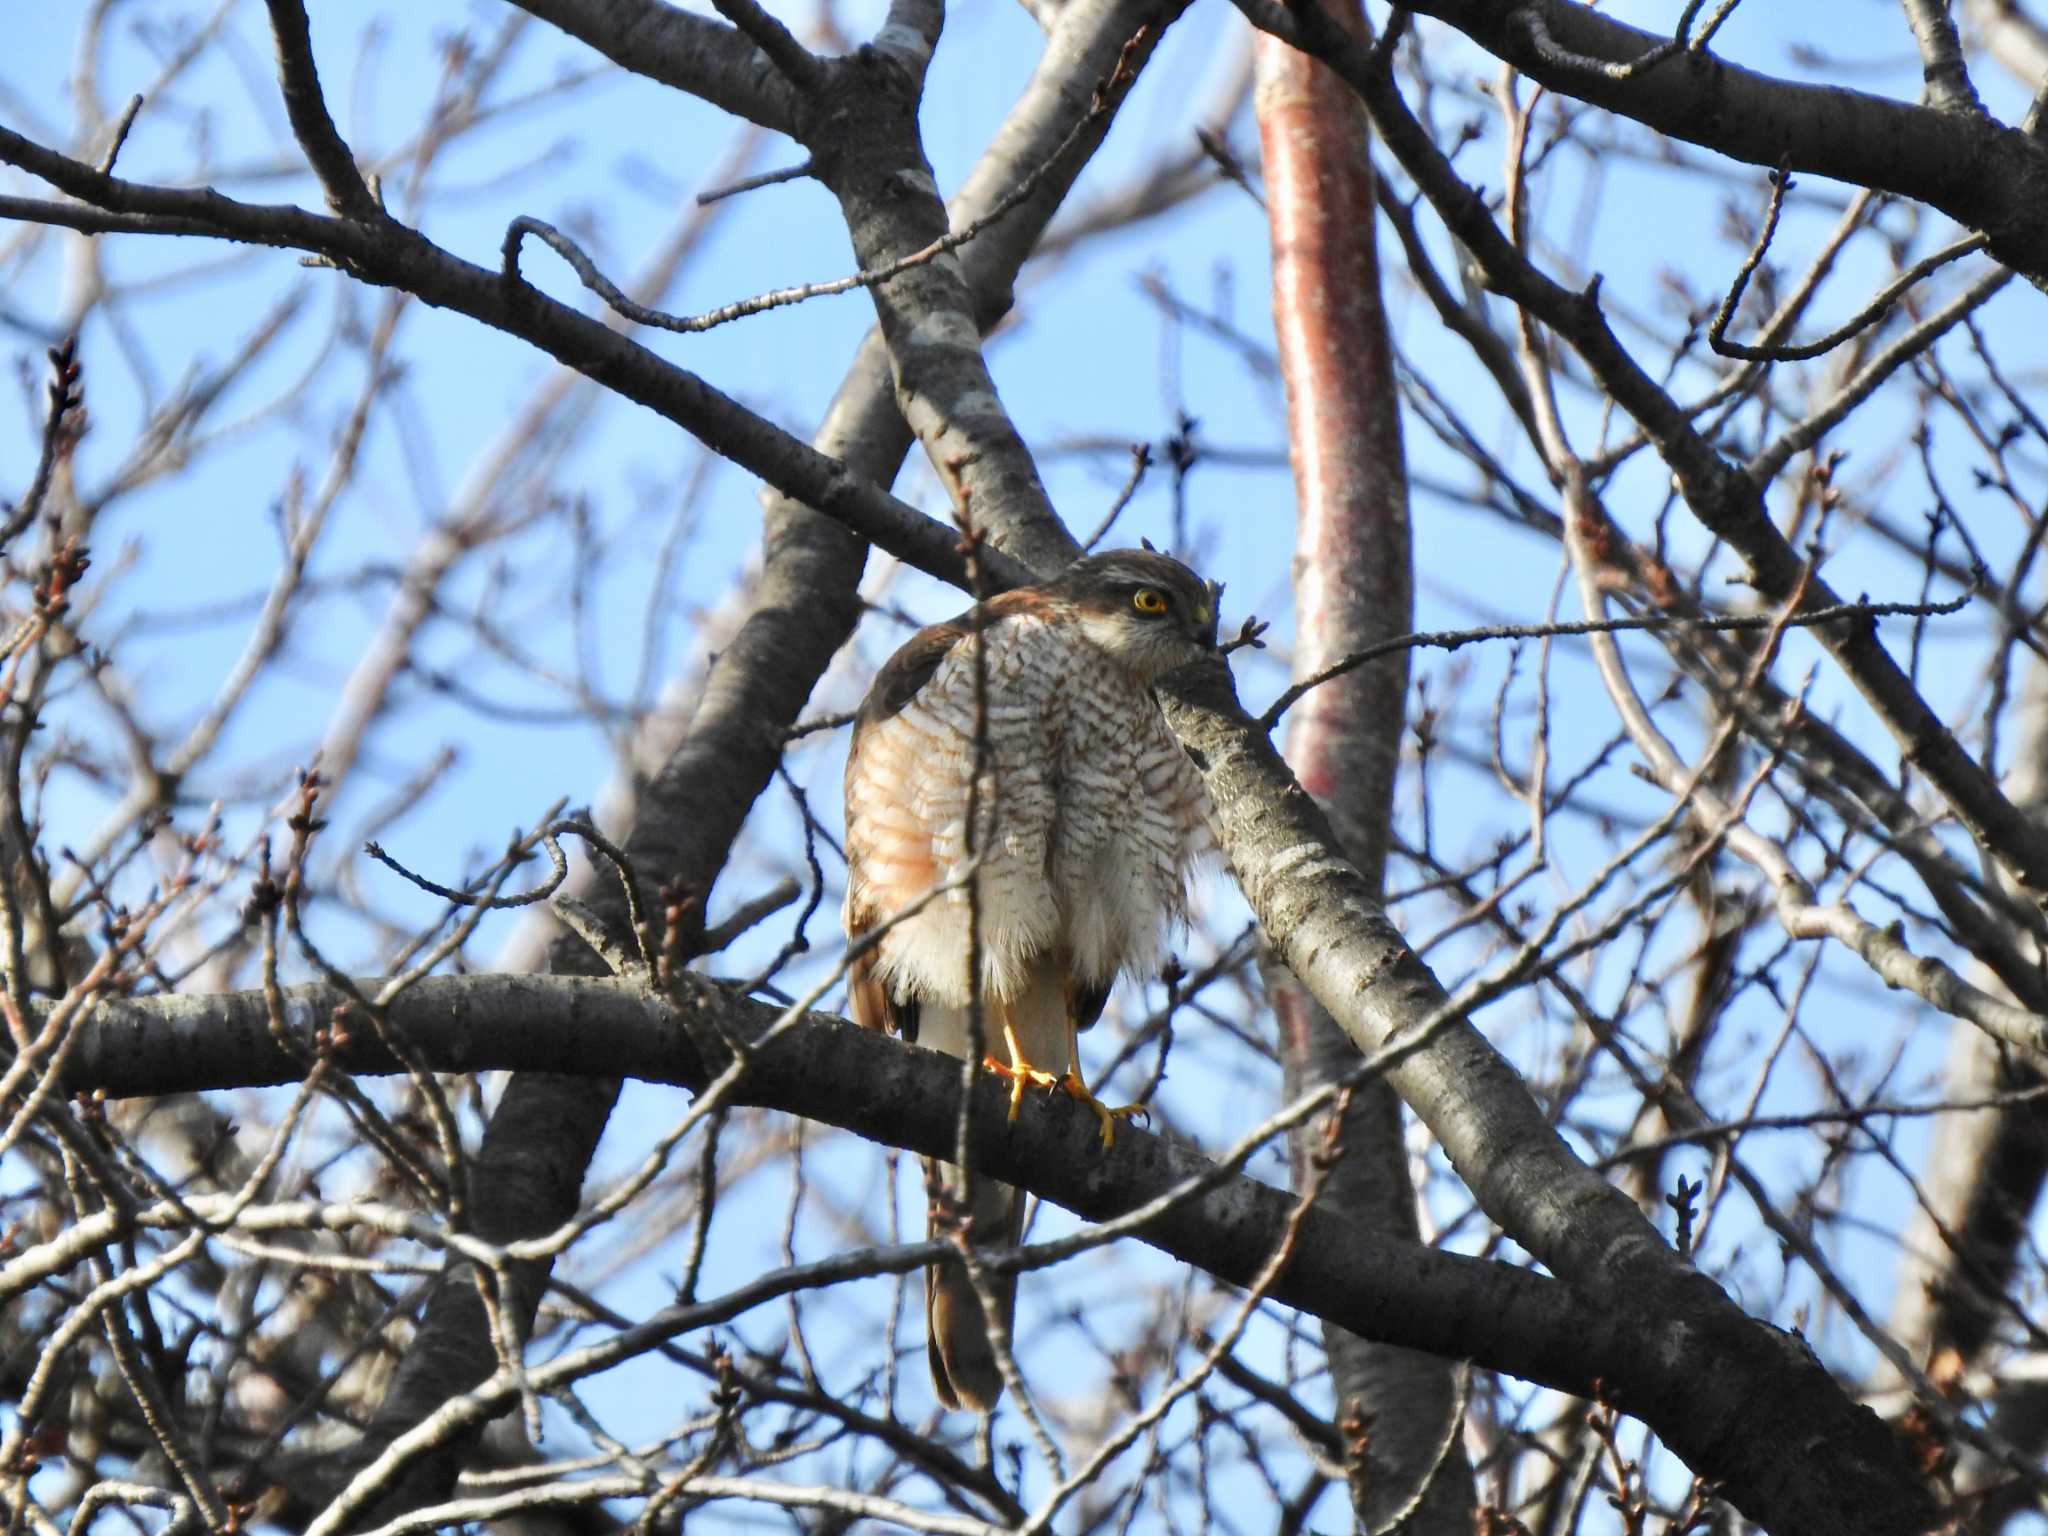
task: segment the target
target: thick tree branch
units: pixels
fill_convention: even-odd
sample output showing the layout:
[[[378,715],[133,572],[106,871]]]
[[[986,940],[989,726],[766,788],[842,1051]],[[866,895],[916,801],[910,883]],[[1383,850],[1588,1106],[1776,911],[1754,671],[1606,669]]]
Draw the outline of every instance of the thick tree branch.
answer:
[[[1254,24],[1287,38],[1331,65],[1364,100],[1383,139],[1484,273],[1488,284],[1571,344],[1615,401],[1637,420],[1669,466],[1691,512],[1743,558],[1756,589],[1768,602],[1794,609],[1838,605],[1841,599],[1795,550],[1770,517],[1762,483],[1717,452],[1684,409],[1642,369],[1614,334],[1599,303],[1597,283],[1584,292],[1569,292],[1525,259],[1498,226],[1489,207],[1457,174],[1402,100],[1381,60],[1312,6],[1287,10],[1271,0],[1237,0]],[[2048,903],[2048,832],[2021,814],[1955,738],[1877,637],[1874,625],[1865,622],[1817,632],[1823,643],[1894,738],[1906,760],[1936,788],[1979,844],[2038,902]],[[1579,11],[1558,1],[1545,9]]]
[[[1973,1374],[1992,1367],[1999,1339],[2034,1326],[2011,1289],[2048,1174],[2048,1128],[2037,1102],[2023,1097],[1937,1121],[1922,1180],[1923,1198],[1904,1236],[1902,1270],[1891,1318],[1892,1330],[1935,1383],[1968,1401]],[[1945,1077],[1951,1097],[1965,1103],[2040,1092],[2044,1082],[2040,1062],[2017,1057],[1985,1033],[1957,1031],[1951,1041]],[[2048,665],[2034,662],[2022,687],[2020,738],[2008,786],[2016,801],[2037,817],[2048,815]],[[2000,1383],[1991,1406],[1990,1430],[2022,1454],[2038,1456],[2048,1427],[2042,1384],[2023,1380]],[[2027,1494],[1993,1459],[1964,1449],[1955,1478],[1957,1488],[1989,1496],[1973,1529],[1996,1531]],[[2030,944],[2025,975],[2038,983],[2038,947]]]
[[[1209,786],[1230,867],[1264,928],[1295,973],[1367,1055],[1407,1042],[1386,1075],[1435,1135],[1484,1210],[1553,1271],[1600,1297],[1640,1299],[1690,1317],[1714,1336],[1713,1349],[1742,1357],[1778,1349],[1777,1341],[1671,1250],[1627,1198],[1575,1158],[1507,1062],[1467,1020],[1452,1013],[1442,987],[1387,921],[1372,890],[1343,857],[1327,822],[1235,699],[1227,670],[1219,665],[1176,673],[1161,689],[1170,721]],[[1785,1395],[1749,1410],[1774,1416],[1766,1429],[1757,1418],[1723,1421],[1713,1431],[1716,1465],[1742,1464],[1741,1480],[1768,1489],[1787,1531],[1921,1530],[1932,1516],[1928,1493],[1906,1469],[1872,1414],[1850,1403],[1810,1353],[1783,1360]],[[1784,1454],[1791,1439],[1805,1446],[1821,1436],[1857,1470],[1820,1477],[1802,1456]],[[1756,1519],[1775,1524],[1760,1508],[1744,1506]]]
[[[968,579],[956,534],[681,368],[598,321],[537,291],[512,271],[496,275],[461,259],[388,218],[373,227],[318,215],[291,206],[243,204],[210,191],[140,186],[107,176],[0,128],[0,156],[125,221],[115,227],[139,233],[195,234],[315,252],[365,282],[398,288],[522,338],[579,371],[675,422],[721,454],[899,558],[964,589]],[[995,551],[990,560],[1008,585],[1027,576]]]
[[[278,66],[280,88],[292,129],[320,182],[332,211],[345,218],[375,222],[384,217],[382,208],[366,184],[350,150],[342,138],[327,109],[311,48],[308,18],[301,0],[267,0]]]
[[[780,73],[801,93],[815,92],[823,85],[824,66],[796,38],[784,24],[753,0],[714,0],[714,5],[727,20],[754,43],[773,62]]]
[[[1481,1204],[1511,1235],[1557,1272],[1597,1290],[1673,1275],[1685,1266],[1634,1206],[1569,1152],[1505,1059],[1466,1020],[1445,1015],[1449,997],[1384,916],[1376,897],[1346,858],[1323,815],[1236,700],[1227,671],[1220,666],[1176,673],[1161,690],[1170,722],[1210,787],[1226,857],[1265,931],[1313,994],[1328,1007],[1361,1051],[1376,1051],[1408,1031],[1427,1030],[1388,1075],[1435,1134]]]
[[[821,180],[838,199],[860,267],[896,274],[869,287],[894,374],[896,403],[965,520],[990,534],[996,546],[1045,576],[1059,570],[1078,550],[1051,507],[1029,452],[1003,406],[981,353],[977,305],[960,264],[943,256],[903,268],[902,263],[945,237],[949,217],[922,149],[918,126],[924,69],[934,37],[892,22],[889,48],[877,47],[833,63],[813,97],[798,130]]]
[[[1621,1283],[1598,1295],[1508,1265],[1371,1239],[1352,1224],[1314,1209],[1273,1295],[1362,1335],[1477,1363],[1568,1392],[1602,1393],[1656,1428],[1698,1472],[1725,1479],[1729,1498],[1776,1531],[1902,1533],[1918,1529],[1925,1498],[1895,1462],[1873,1417],[1849,1405],[1798,1341],[1741,1317],[1702,1276],[1650,1287]],[[627,981],[494,976],[429,978],[400,995],[387,1016],[412,1056],[436,1071],[619,1074],[700,1089],[709,1077],[693,1043],[693,1025],[759,1041],[780,1012],[691,975],[680,978],[673,1004]],[[1100,1152],[1093,1115],[1063,1098],[1031,1102],[1013,1123],[1004,1116],[1006,1088],[986,1079],[974,1119],[976,1165],[1094,1220],[1110,1220],[1182,1191],[1136,1235],[1224,1279],[1248,1284],[1287,1228],[1292,1197],[1134,1129]],[[933,1156],[953,1151],[961,1083],[956,1061],[814,1014],[753,1048],[737,1098],[842,1126],[870,1139]],[[118,1096],[289,1083],[305,1075],[305,1056],[278,1043],[261,993],[104,1001],[82,1027],[65,1063],[63,1087]],[[102,1235],[83,1228],[0,1269],[0,1297],[56,1275],[120,1228],[114,1221]],[[313,1029],[347,1017],[345,993],[318,984],[285,993],[286,1033],[310,1046]],[[364,1073],[402,1070],[372,1029],[346,1029],[333,1063]]]
[[[798,113],[798,96],[787,77],[748,39],[734,27],[657,0],[513,0],[520,8],[584,43],[627,70],[688,93],[764,127],[789,133]]]
[[[1923,61],[1923,73],[1928,104],[1946,111],[1982,112],[1982,105],[1968,74],[1958,33],[1950,9],[1951,0],[1901,0]]]
[[[1781,80],[1724,62],[1705,51],[1681,50],[1651,67],[1620,76],[1592,66],[1630,64],[1663,47],[1670,39],[1619,23],[1579,0],[1420,0],[1411,9],[1440,18],[1513,67],[1554,90],[1620,114],[1670,136],[1757,166],[1780,165],[1914,198],[1989,236],[1992,253],[2040,283],[2048,282],[2048,146],[1984,115],[1901,102],[1847,89]]]

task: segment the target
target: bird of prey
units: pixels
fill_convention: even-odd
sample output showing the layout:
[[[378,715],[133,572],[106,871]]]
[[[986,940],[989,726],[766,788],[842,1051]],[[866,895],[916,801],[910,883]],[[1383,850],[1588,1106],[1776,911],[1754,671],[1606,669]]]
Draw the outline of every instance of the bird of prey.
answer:
[[[845,777],[848,939],[883,931],[849,968],[850,1009],[857,1022],[963,1058],[969,1054],[974,993],[969,956],[978,955],[986,1066],[1011,1079],[1011,1116],[1027,1087],[1061,1088],[1094,1109],[1107,1147],[1117,1115],[1090,1092],[1080,1075],[1075,1035],[1095,1022],[1119,973],[1156,974],[1169,926],[1184,917],[1188,874],[1208,840],[1208,801],[1200,779],[1168,728],[1149,685],[1163,673],[1215,652],[1217,591],[1178,561],[1146,548],[1082,557],[1047,584],[1011,591],[910,638],[881,669],[856,719]],[[991,1412],[1003,1388],[983,1309],[961,1265],[951,1262],[926,1272],[928,1356],[938,1398],[947,1406]],[[977,1244],[1014,1244],[1022,1234],[1023,1193],[980,1177],[965,1205]],[[961,1200],[957,1168],[926,1163],[931,1196]],[[1014,1283],[999,1280],[995,1297],[1006,1330],[1014,1309]]]

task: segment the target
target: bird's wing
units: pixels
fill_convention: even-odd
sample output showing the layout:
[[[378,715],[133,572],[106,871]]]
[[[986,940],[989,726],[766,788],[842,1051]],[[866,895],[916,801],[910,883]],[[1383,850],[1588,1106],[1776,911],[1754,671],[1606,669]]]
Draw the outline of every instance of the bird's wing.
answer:
[[[975,750],[972,695],[971,638],[979,630],[993,651],[1014,634],[1010,625],[1043,615],[1045,601],[1035,590],[1020,590],[917,633],[882,666],[856,718],[845,775],[847,883],[845,930],[855,941],[929,897],[935,888],[965,871],[967,809],[977,803],[971,784]],[[911,969],[933,974],[961,963],[947,948],[946,930],[965,919],[932,909],[913,922],[917,939],[906,949],[907,932],[887,941],[888,960],[872,949],[855,960],[849,981],[856,1018],[870,1027],[889,1027],[915,1040],[919,1029],[914,1008],[906,1015],[903,993],[916,991],[900,973],[906,954],[918,953]],[[1030,824],[1021,823],[1041,764],[1032,762],[1008,768],[1002,812],[1009,819],[1006,845],[1027,846]],[[990,676],[991,707],[1002,694],[1014,707],[1014,682]],[[988,821],[996,808],[985,793],[978,804],[977,823]],[[993,922],[984,933],[1009,932]]]
[[[847,893],[844,921],[849,942],[860,943],[882,922],[928,890],[936,879],[932,832],[921,815],[913,787],[915,743],[897,725],[902,712],[969,630],[957,619],[921,630],[883,666],[856,717],[845,774]],[[880,948],[871,945],[849,965],[849,1009],[855,1021],[870,1029],[888,1029],[914,1042],[919,1035],[918,1002],[893,999],[879,977]]]

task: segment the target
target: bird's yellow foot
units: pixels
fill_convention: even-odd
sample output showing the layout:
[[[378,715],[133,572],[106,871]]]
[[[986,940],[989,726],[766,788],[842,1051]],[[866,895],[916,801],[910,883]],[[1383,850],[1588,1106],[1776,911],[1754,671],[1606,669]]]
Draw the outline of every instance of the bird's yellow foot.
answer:
[[[1010,1080],[1011,1086],[1008,1118],[1014,1121],[1025,1092],[1029,1087],[1040,1087],[1049,1090],[1063,1086],[1063,1078],[1023,1062],[1007,1063],[990,1054],[984,1056],[982,1064],[985,1069]]]
[[[1134,1104],[1112,1107],[1105,1104],[1088,1089],[1084,1081],[1076,1071],[1069,1069],[1057,1084],[1070,1096],[1091,1109],[1098,1118],[1101,1143],[1105,1150],[1112,1146],[1114,1125],[1118,1119],[1143,1118],[1148,1112],[1143,1104]]]

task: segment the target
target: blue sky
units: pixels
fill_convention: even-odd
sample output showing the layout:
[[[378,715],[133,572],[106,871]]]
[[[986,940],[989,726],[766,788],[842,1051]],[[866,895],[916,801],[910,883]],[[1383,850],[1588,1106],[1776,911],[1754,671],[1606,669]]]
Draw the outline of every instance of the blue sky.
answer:
[[[363,371],[359,344],[317,352],[340,315],[359,336],[385,298],[278,253],[131,240],[103,253],[117,280],[159,279],[123,312],[151,359],[138,373],[104,313],[83,338],[93,430],[80,453],[83,481],[100,485],[125,455],[146,395],[221,360],[273,305],[302,296],[279,348],[229,392],[222,418],[252,411],[317,361],[316,380],[291,413],[263,420],[180,475],[120,501],[94,536],[100,574],[116,571],[95,624],[116,649],[144,720],[170,730],[199,710],[235,657],[278,554],[274,511],[295,465],[313,479]],[[989,350],[1005,398],[1072,525],[1092,527],[1123,474],[1122,459],[1052,452],[1071,439],[1160,440],[1186,411],[1212,445],[1279,451],[1278,392],[1230,347],[1169,326],[1137,281],[1150,276],[1268,345],[1264,216],[1246,195],[1221,185],[1166,221],[1102,240],[1021,283],[1019,313]],[[656,594],[654,560],[702,451],[676,428],[628,404],[600,402],[556,488],[586,507],[607,555],[582,621],[561,600],[566,518],[551,513],[506,554],[504,624],[563,673],[588,653],[608,695],[627,697],[650,642],[641,618],[651,602],[668,613],[652,641],[657,680],[687,661],[694,615],[718,603],[759,544],[755,486],[739,470],[716,466],[670,591]],[[630,273],[729,156],[735,126],[711,109],[611,71],[458,147],[435,166],[423,228],[458,254],[490,264],[509,217],[532,213],[573,231],[615,277]],[[366,465],[313,564],[316,580],[404,560],[552,365],[461,317],[416,308],[401,321],[402,381],[370,426]],[[401,858],[445,880],[559,797],[588,801],[610,776],[613,742],[590,724],[494,718],[411,684],[405,709],[337,799],[337,845],[444,743],[458,758],[436,790],[382,836]],[[1616,154],[1593,186],[1575,161],[1544,182],[1536,214],[1568,250],[1590,252],[1620,313],[1653,314],[1676,287],[1718,296],[1761,209],[1750,188]],[[312,202],[270,86],[262,8],[245,2],[228,16],[230,44],[142,112],[121,163],[128,176],[181,179],[202,161],[234,196]],[[231,831],[246,838],[328,726],[339,689],[391,599],[388,579],[321,597],[195,793],[229,795]],[[315,44],[337,118],[360,157],[385,155],[412,131],[454,32],[488,39],[509,10],[451,3],[315,7]],[[860,292],[649,345],[806,436],[871,315]],[[1448,498],[1414,497],[1420,626],[1541,619],[1557,574],[1554,548]],[[831,198],[803,181],[746,195],[720,223],[666,305],[694,312],[774,287],[844,275],[852,261]],[[934,66],[923,125],[941,187],[955,186],[1028,75],[1038,32],[1016,5],[983,0],[954,8]],[[1230,585],[1225,624],[1257,611],[1284,641],[1291,501],[1284,473],[1205,462],[1187,487],[1195,554]],[[1243,23],[1212,0],[1172,31],[1075,197],[1077,207],[1124,184],[1166,146],[1179,150],[1235,65]],[[77,6],[32,6],[14,18],[0,74],[0,120],[66,140]],[[1418,296],[1397,286],[1390,299],[1403,347],[1530,485],[1541,484],[1507,414]],[[1170,1103],[1212,1146],[1270,1109],[1277,1081],[1244,1092],[1237,1055],[1190,1030],[1177,1049]],[[25,251],[0,243],[0,301],[17,322],[60,327],[80,269],[70,236]],[[1520,823],[1482,773],[1448,770],[1432,788],[1437,846],[1470,858]],[[176,8],[135,2],[111,11],[101,90],[112,105],[151,79]],[[496,703],[572,711],[444,623],[429,629],[423,654]],[[1801,8],[1741,7],[1719,40],[1723,53],[1774,74],[1822,73],[1790,52]],[[27,384],[0,409],[0,480],[18,489],[33,451],[39,341],[16,325],[0,341]],[[1864,90],[1917,93],[1919,65],[1893,9],[1870,5],[1871,35],[1842,77]],[[1897,755],[1810,643],[1791,638],[1779,678],[1820,667],[1811,702],[1888,765]],[[1509,660],[1500,647],[1415,661],[1438,699],[1483,712]],[[534,24],[493,94],[507,102],[592,65],[593,56]],[[713,915],[791,861],[793,819],[772,791]],[[1848,540],[1828,575],[1849,596],[1916,597],[1918,569]],[[1931,640],[1931,692],[1960,713],[1976,684],[1971,647],[1986,620],[1968,616]],[[1579,650],[1559,651],[1560,739],[1603,740],[1608,716]],[[1993,559],[2020,538],[1944,438],[1934,452]],[[2038,296],[2015,284],[1984,316],[2020,369],[2038,369]],[[1539,903],[1597,869],[1611,842],[1596,826],[1564,823]],[[53,842],[89,837],[110,791],[74,778],[55,781],[46,809]],[[1901,451],[1906,403],[1874,406],[1844,438],[1853,473]],[[901,631],[878,618],[813,703],[845,708]],[[1646,533],[1666,494],[1662,469],[1643,457],[1615,481],[1610,502],[1631,530]],[[1881,253],[1858,243],[1809,322],[1817,329],[1863,304]],[[1439,115],[1482,125],[1457,162],[1474,181],[1499,186],[1497,128],[1471,103],[1439,101]],[[1173,499],[1161,468],[1120,523],[1120,540],[1171,540]],[[1548,1056],[1556,1027],[1509,1003],[1481,1019],[1518,1058]],[[1162,1268],[1121,1248],[1061,1278],[1060,1296],[1131,1294],[1122,1265]],[[792,756],[791,770],[835,824],[839,746],[827,741]],[[1417,475],[1467,484],[1470,474],[1411,419],[1407,443]],[[776,1222],[728,1246],[709,1288],[773,1256]],[[957,596],[907,572],[886,596],[925,618],[957,606]],[[1617,765],[1592,793],[1636,815],[1664,805]],[[497,552],[463,565],[446,593],[471,604],[498,590]],[[637,1133],[679,1113],[679,1095],[640,1088],[621,1114]],[[566,267],[529,244],[524,274],[553,294],[585,302]],[[1915,1021],[1902,1004],[1891,1017],[1848,1023],[1880,1060]],[[1246,699],[1261,703],[1281,686],[1275,665],[1247,657],[1239,672]],[[1738,1265],[1767,1303],[1778,1274],[1773,1255],[1750,1253]],[[2025,95],[1988,69],[1978,81],[1997,109],[2016,117]],[[1567,397],[1582,450],[1604,427],[1594,401]],[[1780,249],[1810,250],[1827,221],[1789,217]],[[1451,981],[1480,961],[1478,949],[1455,943],[1431,958]],[[336,953],[373,963],[367,934],[336,919]],[[913,462],[898,493],[940,511],[930,476]],[[1669,522],[1674,550],[1703,555],[1706,540],[1681,511]],[[1645,25],[1667,25],[1677,5],[1606,6]],[[1470,78],[1492,77],[1485,60],[1433,37]],[[810,927],[819,954],[834,949],[833,901]],[[761,170],[797,157],[771,136],[750,163]],[[875,1163],[842,1163],[849,1202]],[[1916,244],[1931,250],[1951,233],[1930,214]],[[876,9],[864,3],[838,19],[857,38]],[[662,1281],[644,1272],[629,1295],[644,1306]],[[1220,886],[1210,899],[1222,927],[1236,898]],[[1249,157],[1256,143],[1242,115],[1231,141]],[[834,1229],[821,1215],[805,1235],[828,1246]],[[606,1390],[626,1403],[634,1371]],[[1822,985],[1856,975],[1832,961]]]

